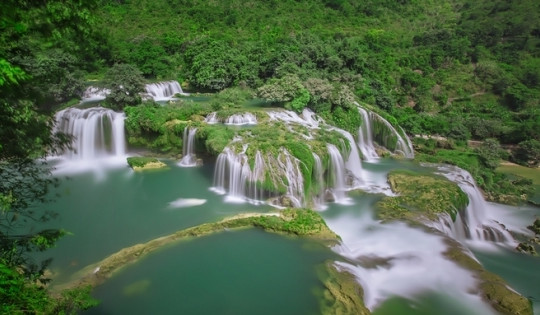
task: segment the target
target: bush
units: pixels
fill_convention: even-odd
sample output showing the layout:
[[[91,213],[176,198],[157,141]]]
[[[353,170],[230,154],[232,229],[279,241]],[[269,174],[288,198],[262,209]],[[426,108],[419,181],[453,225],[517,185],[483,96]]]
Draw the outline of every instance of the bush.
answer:
[[[106,74],[104,79],[106,88],[110,89],[110,93],[106,99],[106,103],[114,109],[122,109],[126,106],[131,106],[140,104],[142,100],[139,93],[144,92],[144,79],[141,72],[135,66],[128,64],[115,64]]]
[[[536,140],[532,139],[530,140],[526,140],[519,143],[518,147],[513,154],[513,158],[517,163],[533,167],[537,167],[540,163],[540,142]]]

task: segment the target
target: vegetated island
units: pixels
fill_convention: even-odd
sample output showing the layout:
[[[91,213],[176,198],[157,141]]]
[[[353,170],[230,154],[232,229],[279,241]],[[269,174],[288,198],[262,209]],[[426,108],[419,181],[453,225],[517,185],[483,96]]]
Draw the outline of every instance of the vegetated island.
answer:
[[[128,157],[127,160],[128,165],[135,171],[140,171],[152,169],[158,169],[165,168],[166,164],[160,161],[156,158],[148,157]]]
[[[197,226],[181,230],[169,235],[157,238],[143,244],[139,244],[125,248],[92,265],[85,267],[74,276],[76,280],[51,287],[52,292],[68,289],[98,286],[111,277],[124,267],[137,262],[145,256],[174,243],[212,234],[249,228],[260,228],[269,232],[305,237],[319,241],[329,246],[339,243],[340,237],[330,230],[320,215],[312,210],[306,209],[285,209],[277,213],[245,213],[228,218],[218,222],[201,224]],[[329,260],[318,274],[325,287],[325,290],[319,295],[322,314],[370,314],[369,310],[363,304],[363,290],[351,274],[337,269]]]

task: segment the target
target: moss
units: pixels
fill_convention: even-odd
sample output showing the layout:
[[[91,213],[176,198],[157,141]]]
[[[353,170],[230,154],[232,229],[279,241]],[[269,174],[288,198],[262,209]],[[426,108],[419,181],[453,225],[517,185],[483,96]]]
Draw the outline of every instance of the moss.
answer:
[[[400,195],[396,197],[386,197],[377,203],[377,214],[380,219],[387,220],[403,219],[414,220],[425,218],[432,220],[436,220],[441,213],[449,213],[454,220],[458,212],[464,210],[468,203],[468,196],[460,189],[458,185],[441,176],[420,174],[407,171],[400,170],[389,173],[388,178],[391,187],[393,191]]]
[[[128,165],[134,170],[137,171],[149,169],[153,169],[162,168],[166,167],[166,165],[155,158],[149,157],[128,157],[127,160]]]
[[[364,306],[363,299],[363,290],[362,288],[355,279],[353,275],[346,271],[340,270],[331,262],[327,262],[323,267],[318,270],[319,276],[322,279],[325,289],[316,293],[319,296],[321,312],[323,314],[370,314],[369,310]]]

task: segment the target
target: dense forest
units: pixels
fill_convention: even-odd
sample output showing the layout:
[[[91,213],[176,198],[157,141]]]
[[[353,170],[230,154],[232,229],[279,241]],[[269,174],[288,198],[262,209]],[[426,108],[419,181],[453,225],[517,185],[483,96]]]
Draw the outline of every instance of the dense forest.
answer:
[[[226,101],[213,106],[217,108],[234,107],[237,100],[248,94],[297,111],[307,107],[344,130],[358,128],[358,122],[349,116],[353,99],[372,108],[399,125],[413,139],[418,161],[451,163],[467,169],[491,198],[500,201],[505,194],[531,194],[531,181],[522,178],[510,180],[495,171],[501,159],[532,167],[540,165],[540,2],[531,0],[517,1],[444,0],[356,1],[347,0],[277,1],[126,0],[122,1],[6,1],[0,3],[0,208],[0,302],[8,313],[55,313],[92,305],[85,292],[66,292],[63,297],[50,298],[39,282],[47,282],[43,275],[47,265],[32,263],[28,253],[47,249],[66,232],[48,230],[36,232],[28,228],[31,222],[50,219],[53,215],[29,207],[36,201],[45,202],[54,183],[49,177],[50,169],[35,160],[66,145],[67,138],[52,134],[52,115],[55,110],[78,102],[90,81],[112,89],[108,104],[116,108],[140,105],[141,99],[135,96],[145,82],[177,79],[188,92],[218,93]],[[131,97],[115,98],[115,89],[132,89]]]

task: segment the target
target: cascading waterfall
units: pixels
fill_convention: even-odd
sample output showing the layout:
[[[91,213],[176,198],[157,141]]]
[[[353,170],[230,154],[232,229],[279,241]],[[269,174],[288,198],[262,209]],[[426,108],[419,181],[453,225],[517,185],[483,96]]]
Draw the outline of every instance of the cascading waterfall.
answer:
[[[353,274],[364,289],[364,302],[367,308],[372,311],[391,297],[402,297],[413,301],[423,294],[431,292],[442,292],[457,303],[475,311],[475,314],[493,314],[488,305],[478,296],[468,293],[476,290],[478,284],[472,273],[447,258],[444,253],[448,250],[448,246],[443,237],[411,226],[402,222],[390,222],[382,224],[376,220],[372,212],[355,210],[340,213],[339,215],[323,215],[328,226],[342,238],[342,244],[334,247],[333,250],[342,256],[347,258],[347,262],[336,262],[337,267],[341,270],[346,270]]]
[[[160,82],[149,84],[145,86],[146,93],[151,96],[154,101],[167,101],[172,99],[176,94],[187,95],[189,94],[184,93],[180,85],[177,81],[163,81],[165,82]]]
[[[160,101],[168,101],[174,98],[174,96],[178,94],[187,96],[189,93],[184,93],[180,85],[177,81],[164,81],[145,85],[145,93],[141,93],[142,99],[151,99],[157,102]],[[82,99],[82,103],[89,102],[100,101],[105,99],[109,95],[111,91],[106,88],[102,88],[90,86],[84,91]]]
[[[369,112],[356,103],[359,113],[362,117],[363,123],[358,132],[359,141],[358,145],[362,153],[365,160],[373,160],[378,157],[373,143],[374,139],[378,139],[380,145],[387,147],[390,138],[395,137],[396,141],[394,152],[400,152],[405,158],[414,158],[414,150],[411,141],[401,129],[402,135],[385,119],[379,115],[373,112]],[[376,128],[375,124],[382,124],[383,129]]]
[[[291,206],[300,207],[304,204],[303,178],[300,170],[299,161],[291,155],[284,149],[281,149],[277,157],[269,155],[264,157],[260,151],[256,152],[253,170],[251,170],[246,152],[248,146],[244,145],[241,153],[237,153],[230,147],[226,147],[217,159],[212,190],[220,194],[227,194],[226,201],[239,202],[247,201],[256,204],[264,202],[268,198],[278,196],[277,192],[273,192],[265,191],[261,184],[265,181],[265,176],[269,176],[268,180],[282,187],[286,187],[286,191],[284,195],[289,199]]]
[[[412,144],[410,140],[407,136],[403,137],[401,135],[388,121],[376,113],[370,112],[369,115],[372,120],[383,124],[388,132],[389,130],[391,136],[396,137],[396,141],[395,152],[400,152],[404,157],[409,158],[414,158],[414,150]],[[380,137],[385,137],[383,133],[379,133],[378,135],[374,133],[375,137],[379,136]],[[382,140],[383,144],[387,140]]]
[[[197,128],[186,127],[184,130],[183,139],[183,156],[179,164],[180,166],[185,167],[192,167],[197,165],[197,161],[195,153],[195,137]]]
[[[225,119],[221,119],[218,117],[216,112],[212,112],[206,116],[204,121],[209,124],[223,123],[227,125],[233,125],[237,126],[248,125],[256,125],[257,121],[256,116],[251,113],[247,112],[242,114],[234,114],[230,116]]]
[[[335,202],[340,203],[346,203],[348,200],[346,193],[347,187],[345,180],[345,165],[342,156],[340,152],[335,146],[331,144],[327,144],[327,147],[330,159],[330,170],[329,175],[330,177],[329,182],[332,186],[331,191],[334,197]]]
[[[82,103],[87,102],[93,102],[97,101],[104,100],[109,93],[110,95],[110,91],[109,89],[94,87],[95,86],[90,86],[84,91],[82,99]]]
[[[263,192],[262,187],[258,186],[256,182],[262,182],[264,178],[265,163],[260,152],[257,152],[253,172],[250,168],[247,155],[244,153],[248,146],[245,145],[242,152],[236,153],[231,147],[226,147],[222,153],[218,156],[214,176],[214,182],[212,190],[220,194],[227,194],[227,201],[240,202],[249,201],[253,203],[260,203],[263,198]]]
[[[126,152],[126,147],[124,127],[124,121],[125,117],[124,113],[118,113],[106,108],[96,107],[86,109],[70,108],[57,112],[55,116],[56,124],[56,131],[74,136],[74,140],[71,150],[67,150],[63,153],[63,157],[70,160],[91,160],[115,156],[124,157]]]
[[[437,167],[439,173],[458,185],[462,191],[466,193],[469,199],[469,203],[465,211],[460,212],[453,223],[450,216],[443,216],[439,225],[435,226],[447,234],[459,240],[469,240],[480,243],[484,242],[507,243],[513,245],[516,243],[510,233],[505,229],[503,225],[489,217],[488,211],[491,207],[485,200],[470,173],[456,166],[445,165]]]
[[[212,112],[206,116],[204,121],[209,124],[215,124],[219,123],[219,120],[217,116],[217,112]]]
[[[373,142],[373,136],[372,131],[371,120],[368,113],[364,108],[358,107],[358,111],[362,117],[363,122],[358,131],[358,145],[365,161],[372,161],[378,159],[378,155],[375,149]]]
[[[363,170],[359,152],[355,141],[352,135],[348,132],[338,128],[332,127],[329,129],[336,131],[340,133],[347,139],[349,146],[350,150],[346,160],[345,161],[345,165],[346,169],[350,171],[351,175],[354,177],[353,186],[358,187],[362,186],[366,177]]]
[[[238,125],[236,126],[243,125],[255,125],[257,124],[257,120],[255,116],[251,113],[246,112],[248,113],[240,114],[236,114],[232,115],[225,120],[225,124],[230,125]]]
[[[326,188],[324,178],[324,173],[321,159],[316,153],[312,153],[314,160],[313,173],[313,177],[312,182],[316,185],[320,185],[317,193],[313,197],[313,201],[315,208],[321,210],[325,209],[325,192]]]

